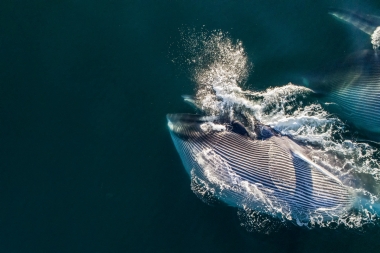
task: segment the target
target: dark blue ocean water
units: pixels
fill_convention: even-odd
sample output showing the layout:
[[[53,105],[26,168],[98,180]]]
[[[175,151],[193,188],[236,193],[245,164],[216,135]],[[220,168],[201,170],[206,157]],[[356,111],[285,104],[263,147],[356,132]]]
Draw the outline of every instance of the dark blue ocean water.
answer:
[[[191,1],[144,1],[122,0],[96,1],[38,1],[2,1],[0,11],[0,243],[0,252],[262,252],[377,252],[380,246],[380,228],[373,227],[362,233],[345,229],[319,229],[309,230],[296,227],[267,235],[247,231],[241,227],[234,208],[223,206],[209,206],[201,202],[191,191],[190,182],[172,142],[167,127],[165,115],[170,112],[185,112],[191,110],[182,101],[181,94],[193,94],[195,86],[189,77],[186,66],[179,66],[172,62],[173,55],[180,54],[172,45],[180,40],[179,30],[184,27],[195,28],[220,29],[229,33],[231,38],[241,40],[254,69],[247,82],[250,87],[261,89],[270,86],[283,85],[297,78],[299,73],[316,71],[359,48],[371,46],[367,36],[337,22],[326,13],[329,6],[342,7],[380,15],[380,2],[376,1]]]

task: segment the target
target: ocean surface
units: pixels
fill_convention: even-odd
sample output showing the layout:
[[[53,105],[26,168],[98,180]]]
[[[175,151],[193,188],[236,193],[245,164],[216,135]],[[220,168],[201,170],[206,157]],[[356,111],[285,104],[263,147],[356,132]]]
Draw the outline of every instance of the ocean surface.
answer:
[[[247,65],[237,71],[242,74],[242,89],[265,93],[267,88],[284,87],[287,83],[301,84],[304,76],[316,75],[356,50],[372,48],[368,35],[338,21],[328,14],[328,7],[339,7],[380,16],[380,1],[267,1],[148,1],[120,0],[98,1],[38,1],[2,1],[0,12],[0,253],[27,252],[378,252],[380,245],[380,226],[378,221],[364,222],[354,226],[349,221],[338,228],[294,226],[280,227],[274,231],[246,225],[239,209],[220,204],[207,205],[192,192],[189,178],[170,137],[166,117],[167,113],[195,112],[181,98],[182,94],[194,95],[204,72],[196,62],[204,55],[212,55],[215,44],[207,44],[212,36],[226,38],[243,51]],[[378,146],[370,144],[356,149],[362,154],[371,153],[360,161],[370,166],[359,168],[364,184],[375,197],[379,196]],[[285,131],[280,118],[264,118],[264,122]],[[342,138],[361,135],[353,126],[347,126]],[[212,46],[199,50],[193,45],[197,42]],[[318,107],[317,114],[324,118],[328,113]],[[305,131],[295,137],[303,138],[309,132]]]

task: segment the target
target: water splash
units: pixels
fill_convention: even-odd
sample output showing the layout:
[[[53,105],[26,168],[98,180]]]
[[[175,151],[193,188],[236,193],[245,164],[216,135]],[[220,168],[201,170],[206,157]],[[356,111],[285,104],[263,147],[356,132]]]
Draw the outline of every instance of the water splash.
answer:
[[[193,155],[199,163],[205,163],[206,175],[209,185],[192,172],[192,190],[207,203],[223,194],[223,189],[233,186],[237,193],[242,193],[251,197],[236,204],[240,207],[238,213],[243,225],[249,230],[261,231],[265,233],[277,230],[281,227],[278,222],[285,224],[289,222],[296,225],[310,228],[317,227],[336,228],[342,226],[348,228],[361,228],[367,224],[377,222],[378,215],[374,207],[380,195],[380,190],[373,184],[367,184],[368,180],[376,183],[380,181],[379,150],[367,143],[358,143],[353,140],[347,140],[341,137],[348,133],[345,124],[335,116],[330,114],[313,97],[313,91],[305,87],[295,85],[290,83],[280,87],[269,88],[264,91],[252,91],[243,89],[253,65],[249,61],[241,41],[231,39],[228,34],[218,30],[209,32],[204,29],[197,31],[189,29],[180,31],[184,48],[182,54],[175,60],[182,59],[190,70],[191,76],[196,85],[196,96],[195,103],[208,115],[223,116],[231,119],[240,119],[252,133],[257,122],[271,127],[282,134],[286,135],[310,148],[310,156],[317,165],[321,165],[345,184],[350,187],[357,197],[357,202],[354,209],[341,212],[329,211],[331,217],[327,220],[318,213],[308,213],[308,222],[301,222],[302,217],[292,219],[288,208],[282,203],[267,203],[265,196],[265,189],[260,189],[254,185],[250,185],[233,175],[229,178],[218,178],[217,169],[228,169],[209,149]],[[252,210],[248,208],[245,201],[257,201],[265,204],[257,210]],[[368,179],[363,182],[363,177]]]
[[[375,50],[379,49],[380,45],[380,27],[376,27],[376,29],[375,30],[371,36],[371,44],[373,45],[373,49]]]

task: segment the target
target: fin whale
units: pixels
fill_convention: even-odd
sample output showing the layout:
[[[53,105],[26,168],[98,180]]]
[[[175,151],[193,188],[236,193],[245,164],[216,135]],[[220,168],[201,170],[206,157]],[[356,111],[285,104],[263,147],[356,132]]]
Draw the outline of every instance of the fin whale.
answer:
[[[245,207],[267,213],[275,217],[283,217],[284,213],[288,214],[288,219],[305,222],[310,221],[311,214],[329,220],[333,214],[338,215],[350,209],[354,202],[354,195],[339,179],[324,168],[312,162],[305,147],[299,145],[286,136],[280,135],[268,127],[259,125],[255,127],[255,137],[248,136],[243,124],[235,121],[225,122],[217,118],[190,114],[168,114],[167,118],[170,134],[177,151],[188,174],[203,184],[202,189],[208,189],[215,198],[235,207]]]
[[[349,55],[338,67],[331,70],[320,80],[311,82],[308,87],[324,96],[320,99],[324,102],[333,104],[331,107],[332,111],[337,113],[342,119],[346,120],[362,131],[361,134],[365,135],[369,138],[375,140],[380,140],[380,60],[378,54],[378,48],[380,45],[380,17],[338,9],[331,9],[329,13],[340,20],[350,24],[371,36],[373,46],[375,50],[363,50]]]

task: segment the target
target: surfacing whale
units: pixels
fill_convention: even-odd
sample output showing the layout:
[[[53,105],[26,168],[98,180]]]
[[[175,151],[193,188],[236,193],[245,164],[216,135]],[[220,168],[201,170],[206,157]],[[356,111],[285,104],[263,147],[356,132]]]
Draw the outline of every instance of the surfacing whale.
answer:
[[[354,194],[342,183],[340,179],[321,166],[314,163],[308,155],[308,149],[296,143],[286,136],[282,136],[267,126],[257,124],[253,134],[249,134],[242,123],[235,121],[228,122],[216,117],[187,114],[168,114],[167,118],[170,134],[187,172],[191,177],[193,190],[198,188],[197,196],[211,196],[226,203],[231,206],[248,208],[280,218],[284,218],[298,222],[309,222],[311,216],[327,220],[340,215],[351,208],[354,202]]]
[[[340,20],[350,24],[371,36],[371,42],[374,49],[357,52],[348,56],[338,68],[330,72],[321,80],[315,83],[311,83],[309,87],[313,90],[324,94],[322,101],[334,103],[332,107],[339,116],[360,129],[372,140],[380,140],[380,60],[378,51],[380,44],[380,17],[345,10],[335,9],[331,9],[329,13]]]

